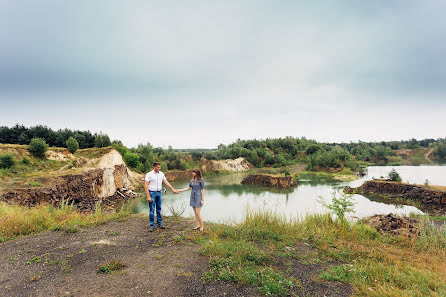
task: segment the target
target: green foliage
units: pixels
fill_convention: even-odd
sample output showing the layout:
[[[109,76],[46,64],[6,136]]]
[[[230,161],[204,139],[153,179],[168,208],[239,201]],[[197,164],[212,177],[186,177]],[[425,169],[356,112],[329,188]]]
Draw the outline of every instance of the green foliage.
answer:
[[[79,148],[79,144],[77,140],[73,137],[69,137],[66,142],[66,146],[71,153],[75,153]]]
[[[11,128],[4,126],[0,127],[0,143],[19,144],[28,144],[32,138],[36,138],[36,137],[44,139],[49,146],[64,147],[66,140],[70,137],[74,137],[78,142],[80,148],[85,148],[94,147],[95,136],[89,131],[85,131],[62,129],[56,131],[46,126],[39,125],[27,128],[22,125],[17,124]]]
[[[24,156],[21,161],[21,163],[26,165],[30,164],[30,159],[25,156]]]
[[[133,153],[129,152],[127,152],[123,157],[125,162],[129,167],[134,168],[138,168],[136,167],[140,164],[139,162],[139,158],[138,154]]]
[[[99,273],[103,273],[108,274],[114,271],[117,271],[123,269],[125,266],[121,259],[113,259],[109,261],[108,261],[104,264],[99,266],[97,272]]]
[[[128,152],[128,148],[123,145],[121,141],[116,140],[112,142],[112,144],[113,148],[114,148],[123,156]]]
[[[45,152],[47,151],[48,147],[48,146],[44,139],[40,138],[33,138],[30,142],[28,146],[28,149],[30,153],[36,157],[40,158],[44,158],[45,156]]]
[[[97,134],[95,134],[95,138],[94,143],[96,147],[106,147],[111,145],[111,142],[109,136],[105,134],[101,133]]]
[[[436,157],[440,159],[446,159],[446,144],[444,141],[443,143],[439,143],[435,148],[434,152]]]
[[[284,173],[285,177],[286,177],[290,176],[290,172],[288,167],[287,167],[284,169]]]
[[[15,163],[14,157],[11,153],[8,153],[0,155],[0,168],[8,169],[15,165],[16,161]]]
[[[398,172],[393,168],[388,174],[388,177],[390,181],[401,182],[402,180]]]
[[[344,193],[334,192],[332,195],[332,199],[330,204],[327,203],[322,196],[319,197],[318,202],[325,207],[335,214],[340,221],[345,221],[345,214],[347,213],[354,212],[354,207],[355,203],[353,197],[353,195]]]

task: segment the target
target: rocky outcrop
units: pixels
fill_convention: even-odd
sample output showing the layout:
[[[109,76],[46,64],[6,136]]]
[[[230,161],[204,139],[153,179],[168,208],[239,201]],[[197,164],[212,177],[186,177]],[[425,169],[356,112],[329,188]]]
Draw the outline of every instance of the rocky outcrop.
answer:
[[[111,168],[91,170],[86,173],[61,176],[53,178],[50,186],[27,188],[19,188],[11,190],[3,194],[0,199],[7,202],[27,206],[33,206],[41,204],[51,204],[58,206],[63,202],[76,205],[82,211],[94,210],[98,201],[106,205],[114,201],[134,197],[133,193],[127,189],[129,182],[126,165],[116,165],[113,171]]]
[[[292,187],[296,185],[296,183],[292,177],[281,177],[269,175],[257,174],[253,174],[255,175],[250,175],[243,179],[242,184],[261,185],[280,188],[288,188]]]
[[[239,172],[248,170],[254,167],[244,158],[242,157],[236,159],[214,160],[206,160],[203,165],[202,164],[201,170],[205,172],[222,171]]]
[[[67,174],[59,176],[41,177],[40,182],[44,185],[40,187],[24,187],[7,190],[0,196],[0,200],[21,205],[32,206],[40,204],[52,204],[58,207],[63,201],[68,204],[72,203],[82,211],[94,210],[99,201],[103,205],[111,205],[117,201],[134,197],[135,195],[130,189],[137,184],[142,184],[143,176],[130,171],[125,164],[119,152],[112,150],[100,158],[92,160],[89,165],[95,164],[96,168],[89,167],[83,168],[80,173]]]
[[[404,217],[399,217],[394,215],[391,213],[387,215],[376,215],[368,218],[363,221],[373,227],[378,231],[382,233],[386,233],[394,235],[401,235],[409,237],[418,235],[420,231],[420,225],[418,220]]]
[[[400,198],[411,200],[416,202],[434,211],[433,213],[442,213],[446,212],[446,191],[442,191],[429,188],[429,186],[423,186],[389,181],[377,180],[366,181],[366,182],[358,188],[346,188],[344,191],[348,193],[369,194],[391,199]]]

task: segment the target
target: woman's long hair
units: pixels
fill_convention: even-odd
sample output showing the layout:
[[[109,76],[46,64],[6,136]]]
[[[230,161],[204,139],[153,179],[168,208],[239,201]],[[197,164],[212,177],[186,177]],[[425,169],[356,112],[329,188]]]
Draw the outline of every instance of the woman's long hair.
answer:
[[[202,177],[201,171],[199,169],[195,169],[191,171],[195,173],[195,177],[192,179],[198,182],[201,181]]]

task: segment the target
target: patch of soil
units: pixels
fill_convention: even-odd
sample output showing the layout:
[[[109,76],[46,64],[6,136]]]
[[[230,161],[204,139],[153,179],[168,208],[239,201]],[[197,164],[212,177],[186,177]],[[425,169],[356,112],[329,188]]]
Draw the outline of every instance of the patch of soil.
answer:
[[[254,287],[221,281],[203,282],[201,277],[209,268],[209,258],[199,254],[200,245],[193,239],[203,235],[190,229],[194,224],[192,219],[167,217],[163,218],[166,230],[157,229],[153,232],[148,232],[148,219],[142,215],[134,215],[124,222],[111,222],[92,228],[87,228],[75,233],[47,231],[34,235],[0,243],[1,254],[0,259],[0,296],[187,296],[262,296]],[[292,260],[291,264],[280,258],[274,266],[284,271],[291,269],[293,274],[301,283],[303,287],[296,291],[299,295],[310,296],[350,296],[352,291],[348,285],[340,283],[320,281],[315,277],[331,263],[313,264],[301,260],[308,254],[317,252],[309,246],[300,243],[295,250],[301,257]],[[125,266],[121,269],[108,274],[98,273],[98,267],[114,259]]]
[[[288,249],[293,249],[294,253],[299,256],[291,259],[287,258],[277,258],[275,265],[284,271],[288,271],[291,276],[299,280],[301,287],[295,288],[295,293],[299,296],[322,296],[326,297],[351,296],[353,291],[350,285],[339,282],[332,282],[318,279],[319,274],[327,270],[329,266],[342,264],[337,262],[321,260],[317,251],[306,243],[300,243],[294,247],[288,247]]]
[[[378,230],[377,231],[394,235],[401,235],[410,237],[418,235],[420,231],[420,225],[418,220],[404,217],[399,217],[394,215],[391,213],[387,215],[376,215],[368,218],[363,221]]]
[[[192,220],[184,219],[165,218],[166,230],[155,229],[153,233],[148,232],[148,220],[138,214],[124,222],[112,222],[90,229],[84,229],[77,233],[69,233],[46,231],[39,234],[6,242],[0,244],[2,252],[0,260],[0,296],[9,296],[258,296],[255,288],[237,285],[232,283],[215,282],[204,284],[201,280],[202,274],[208,270],[208,258],[198,254],[199,246],[187,239],[188,234],[198,231],[189,230],[193,225]],[[113,259],[120,261],[126,267],[110,274],[102,274],[97,272],[99,266]]]

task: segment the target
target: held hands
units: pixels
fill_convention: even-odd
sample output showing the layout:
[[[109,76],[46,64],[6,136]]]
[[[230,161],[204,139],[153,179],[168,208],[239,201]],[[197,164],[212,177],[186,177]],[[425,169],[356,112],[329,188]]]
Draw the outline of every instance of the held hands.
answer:
[[[179,192],[180,191],[174,189],[172,190],[174,194],[178,194]]]

